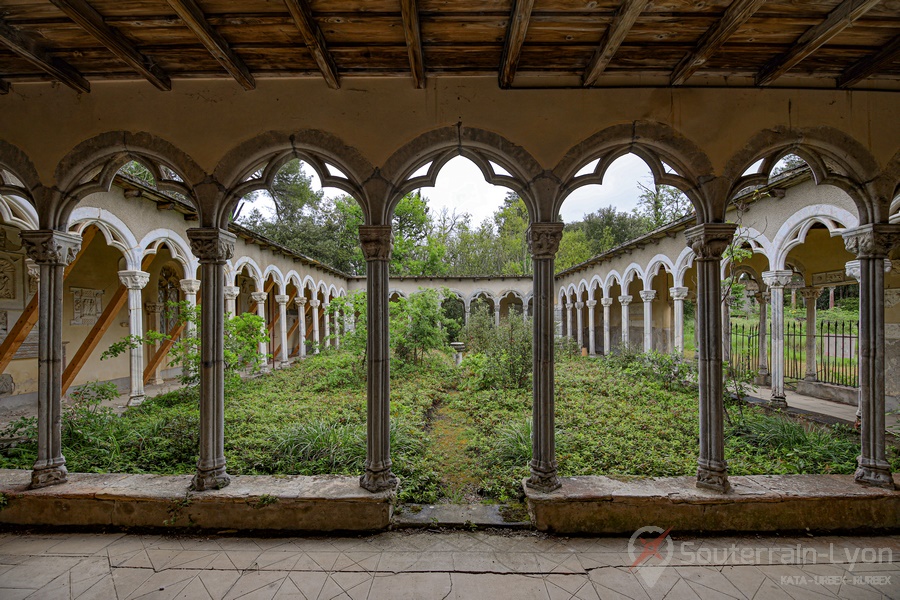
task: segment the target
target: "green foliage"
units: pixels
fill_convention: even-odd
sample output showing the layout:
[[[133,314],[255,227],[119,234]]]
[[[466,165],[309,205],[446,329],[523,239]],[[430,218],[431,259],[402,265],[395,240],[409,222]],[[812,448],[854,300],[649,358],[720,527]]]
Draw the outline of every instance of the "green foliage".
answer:
[[[654,185],[650,187],[642,183],[638,183],[640,194],[636,211],[639,215],[645,219],[648,230],[652,230],[677,220],[688,215],[693,211],[693,207],[686,195],[677,188],[666,185]],[[653,184],[652,179],[649,183]]]
[[[531,320],[525,321],[515,314],[495,325],[491,313],[486,310],[473,310],[470,315],[469,322],[461,331],[461,339],[465,344],[467,354],[461,365],[468,385],[473,389],[479,390],[494,389],[515,389],[524,388],[530,385],[533,365],[532,360],[532,329]]]
[[[447,335],[443,327],[444,319],[437,290],[431,289],[422,289],[406,298],[400,298],[390,305],[390,341],[395,357],[401,361],[419,364],[430,350],[447,349]]]
[[[575,228],[567,227],[563,232],[559,248],[555,258],[555,266],[557,271],[563,271],[588,260],[593,256],[590,242],[583,228]]]

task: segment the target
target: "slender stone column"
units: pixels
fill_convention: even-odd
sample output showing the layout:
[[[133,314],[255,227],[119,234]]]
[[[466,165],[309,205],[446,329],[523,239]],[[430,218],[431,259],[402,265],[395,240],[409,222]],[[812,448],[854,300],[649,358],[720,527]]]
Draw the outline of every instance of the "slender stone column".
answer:
[[[63,322],[63,282],[65,266],[73,261],[81,246],[82,237],[53,230],[20,231],[21,239],[28,255],[40,268],[38,295],[39,332],[38,357],[38,389],[37,458],[34,464],[31,479],[31,488],[37,488],[64,483],[67,479],[67,470],[61,448],[61,408],[63,361],[62,332]]]
[[[236,317],[236,300],[241,289],[236,286],[226,286],[224,289],[225,313]]]
[[[498,299],[494,304],[494,318],[495,326],[499,327],[500,323],[500,303]]]
[[[279,308],[279,325],[280,347],[280,354],[278,358],[281,366],[286,366],[289,361],[289,356],[287,334],[287,303],[290,297],[287,295],[276,295],[275,298]]]
[[[816,302],[823,289],[817,287],[806,287],[799,290],[806,304],[806,333],[805,337],[806,345],[806,366],[805,381],[817,381],[817,364],[815,335],[816,331]]]
[[[341,334],[345,332],[345,324],[343,319],[343,315],[342,311],[338,310],[334,313],[335,328],[334,326],[335,332],[334,345],[336,349],[340,349],[340,344]]]
[[[791,281],[792,272],[788,270],[765,271],[761,274],[764,282],[768,287],[771,295],[772,351],[771,356],[771,395],[770,404],[779,407],[786,407],[787,403],[785,398],[784,387],[785,366],[784,361],[784,314],[783,310],[784,294],[784,287]]]
[[[266,305],[265,305],[268,295],[265,291],[259,291],[257,292],[253,292],[250,296],[252,301],[256,303],[257,315],[262,319],[264,331],[268,331],[266,321]],[[267,342],[261,341],[259,343],[258,350],[260,354],[267,355]]]
[[[643,302],[644,334],[643,332],[643,348],[644,352],[649,352],[653,350],[652,329],[652,303],[656,296],[656,291],[652,290],[641,290],[640,295]]]
[[[305,310],[307,299],[305,296],[298,296],[295,300],[298,311],[298,317],[300,324],[298,328],[299,330],[299,355],[302,359],[306,357],[306,335],[307,331],[306,310]]]
[[[152,302],[147,302],[144,306],[148,316],[148,328],[153,331],[162,332],[162,316],[166,306],[162,303]],[[164,382],[161,376],[161,367],[157,366],[153,373],[153,375],[149,382],[154,385],[159,385]],[[160,343],[151,344],[154,350],[158,350]]]
[[[525,484],[532,489],[548,492],[561,487],[557,474],[557,462],[555,458],[554,358],[554,259],[562,237],[563,223],[532,223],[526,233],[528,247],[533,259],[533,291],[534,311],[533,328],[533,423],[531,473]]]
[[[719,223],[709,223],[696,226],[686,230],[685,234],[688,244],[695,254],[695,268],[697,276],[697,297],[696,328],[698,335],[699,428],[700,446],[696,486],[726,493],[730,486],[727,476],[727,464],[724,457],[724,420],[721,309],[721,257],[731,241],[737,226],[733,224]]]
[[[182,279],[180,282],[180,287],[186,301],[190,308],[195,308],[197,304],[197,294],[200,290],[200,281],[192,279]],[[186,321],[185,331],[187,336],[192,337],[196,336],[196,325],[190,321]]]
[[[464,304],[464,325],[468,325],[470,317],[471,311],[470,305],[468,304]]]
[[[611,306],[613,302],[613,298],[609,297],[603,297],[600,301],[603,307],[603,329],[604,355],[609,355],[611,351],[611,325],[610,321],[611,317]]]
[[[622,295],[618,297],[621,306],[622,334],[622,345],[626,351],[630,350],[630,304],[632,300],[632,296],[628,295]]]
[[[730,295],[725,295],[722,299],[722,325],[723,347],[723,362],[730,365],[731,361],[731,350],[732,346],[731,335],[731,320],[730,316],[732,303],[732,299]]]
[[[313,332],[314,354],[320,354],[319,315],[319,311],[320,301],[316,298],[312,298],[309,303],[311,308],[311,316],[313,328]]]
[[[674,323],[674,342],[675,352],[680,355],[684,355],[684,301],[687,297],[688,293],[688,288],[684,287],[673,287],[668,290],[673,299]]]
[[[577,343],[579,350],[583,347],[583,312],[584,304],[582,301],[578,301],[575,303],[576,315],[576,323],[577,329],[576,333]]]
[[[224,308],[225,264],[233,255],[236,236],[219,228],[193,228],[187,230],[193,254],[199,258],[201,268],[202,290],[201,318],[200,415],[200,450],[197,471],[192,481],[192,488],[198,491],[221,488],[229,484],[230,478],[226,472],[224,449]]]
[[[845,245],[848,251],[858,257],[860,278],[859,369],[860,423],[861,449],[855,479],[858,483],[893,489],[894,485],[890,469],[885,453],[885,327],[884,304],[884,274],[890,263],[885,260],[892,248],[900,245],[900,224],[869,224],[844,233]]]
[[[363,253],[367,263],[367,304],[368,320],[367,343],[368,348],[367,363],[367,451],[364,474],[360,477],[360,485],[372,493],[396,487],[398,482],[391,469],[392,463],[390,456],[390,378],[389,301],[389,265],[392,251],[393,237],[390,225],[363,225],[358,228]]]
[[[331,346],[331,329],[330,324],[332,316],[329,312],[330,301],[325,301],[322,306],[323,317],[324,323],[324,334],[323,345],[327,347]]]
[[[574,339],[572,323],[573,319],[573,312],[574,304],[570,302],[567,297],[565,302],[566,318],[566,336],[571,339]]]
[[[142,339],[143,333],[142,291],[149,281],[149,273],[137,270],[133,271],[124,270],[118,272],[120,281],[128,290],[129,332],[133,339]],[[133,406],[141,405],[145,397],[143,381],[144,360],[143,355],[143,344],[135,344],[129,349],[130,361],[130,391],[128,405]]]
[[[758,373],[761,379],[765,380],[769,376],[768,357],[767,322],[767,304],[771,294],[767,291],[763,292],[759,292],[756,296],[759,306],[760,315],[759,318],[759,335],[758,339],[759,347],[759,364]]]
[[[590,300],[586,303],[588,308],[589,346],[589,356],[596,356],[595,345],[595,308],[597,304],[597,300]]]

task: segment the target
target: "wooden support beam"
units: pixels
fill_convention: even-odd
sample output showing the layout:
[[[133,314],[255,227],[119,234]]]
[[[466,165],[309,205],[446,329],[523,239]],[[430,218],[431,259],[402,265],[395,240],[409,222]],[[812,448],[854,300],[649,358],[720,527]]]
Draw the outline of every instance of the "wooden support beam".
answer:
[[[61,10],[71,19],[95,38],[117,57],[134,69],[157,88],[163,91],[171,91],[171,82],[167,74],[151,59],[139,52],[120,32],[106,24],[104,18],[85,0],[51,0],[51,2]]]
[[[11,86],[9,82],[5,80],[1,79],[0,80],[0,95],[8,94],[11,90]]]
[[[0,19],[0,43],[10,50],[31,63],[57,80],[78,92],[90,93],[90,84],[77,69],[63,60],[52,56],[32,39],[22,34],[4,21]]]
[[[509,88],[513,83],[533,7],[534,0],[513,0],[513,3],[508,23],[506,36],[499,69],[499,84],[501,88]]]
[[[143,377],[144,384],[147,384],[152,377],[158,367],[160,366],[177,339],[182,333],[186,326],[186,322],[182,321],[176,326],[174,330],[169,333],[169,338],[163,342],[151,358],[144,370]]]
[[[201,9],[194,0],[168,0],[169,4],[176,12],[201,43],[232,76],[239,84],[247,90],[253,90],[256,86],[255,81],[249,69],[243,61],[232,49],[226,40],[210,25]]]
[[[598,47],[594,53],[585,71],[583,78],[583,86],[587,87],[595,84],[597,80],[606,68],[649,0],[624,0],[609,25]]]
[[[18,350],[24,342],[34,326],[37,322],[39,315],[39,293],[35,293],[3,341],[0,345],[0,373],[4,372]],[[83,255],[86,248],[92,241],[98,230],[94,227],[88,227],[82,237],[82,246],[75,258],[64,270],[64,279]]]
[[[340,89],[340,84],[337,69],[332,56],[327,47],[326,41],[313,16],[307,0],[284,0],[296,26],[300,31],[308,49],[312,55],[328,86],[334,89]]]
[[[400,0],[403,23],[411,71],[415,88],[420,89],[425,88],[425,79],[424,58],[419,19],[416,0]]]
[[[686,55],[678,64],[671,75],[670,84],[674,86],[681,85],[695,73],[727,40],[742,25],[764,4],[765,0],[735,0],[728,8],[721,19],[714,25],[707,30],[699,40],[693,51]]]
[[[900,34],[888,42],[880,51],[873,55],[864,58],[855,63],[845,70],[837,80],[837,86],[840,88],[847,88],[872,75],[882,68],[896,61],[900,58]]]
[[[763,86],[772,82],[812,54],[831,39],[853,23],[882,0],[845,0],[830,12],[824,21],[806,31],[787,52],[777,56],[766,64],[756,75],[755,82],[757,86]]]

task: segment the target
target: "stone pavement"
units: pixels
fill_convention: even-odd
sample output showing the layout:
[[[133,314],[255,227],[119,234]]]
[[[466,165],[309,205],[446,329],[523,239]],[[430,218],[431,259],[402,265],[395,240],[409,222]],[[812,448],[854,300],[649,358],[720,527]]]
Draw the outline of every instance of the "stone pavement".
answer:
[[[401,530],[357,537],[248,538],[227,536],[163,537],[158,535],[9,532],[0,534],[0,599],[222,599],[477,599],[538,599],[757,598],[765,600],[819,598],[900,598],[900,535],[878,537],[838,536],[695,538],[673,535],[671,544],[664,540],[659,550],[667,565],[654,558],[633,572],[635,550],[630,554],[628,538],[564,538],[530,532],[444,531]]]

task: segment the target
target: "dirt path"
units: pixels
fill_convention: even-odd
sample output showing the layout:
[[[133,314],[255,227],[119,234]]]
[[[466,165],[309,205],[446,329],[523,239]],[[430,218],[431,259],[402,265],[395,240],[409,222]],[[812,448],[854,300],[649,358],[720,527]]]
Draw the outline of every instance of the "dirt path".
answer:
[[[466,451],[469,442],[465,414],[446,403],[438,404],[433,414],[432,431],[434,451],[441,461],[442,501],[456,504],[478,502],[482,499],[477,493],[478,479],[473,475],[474,460]]]

